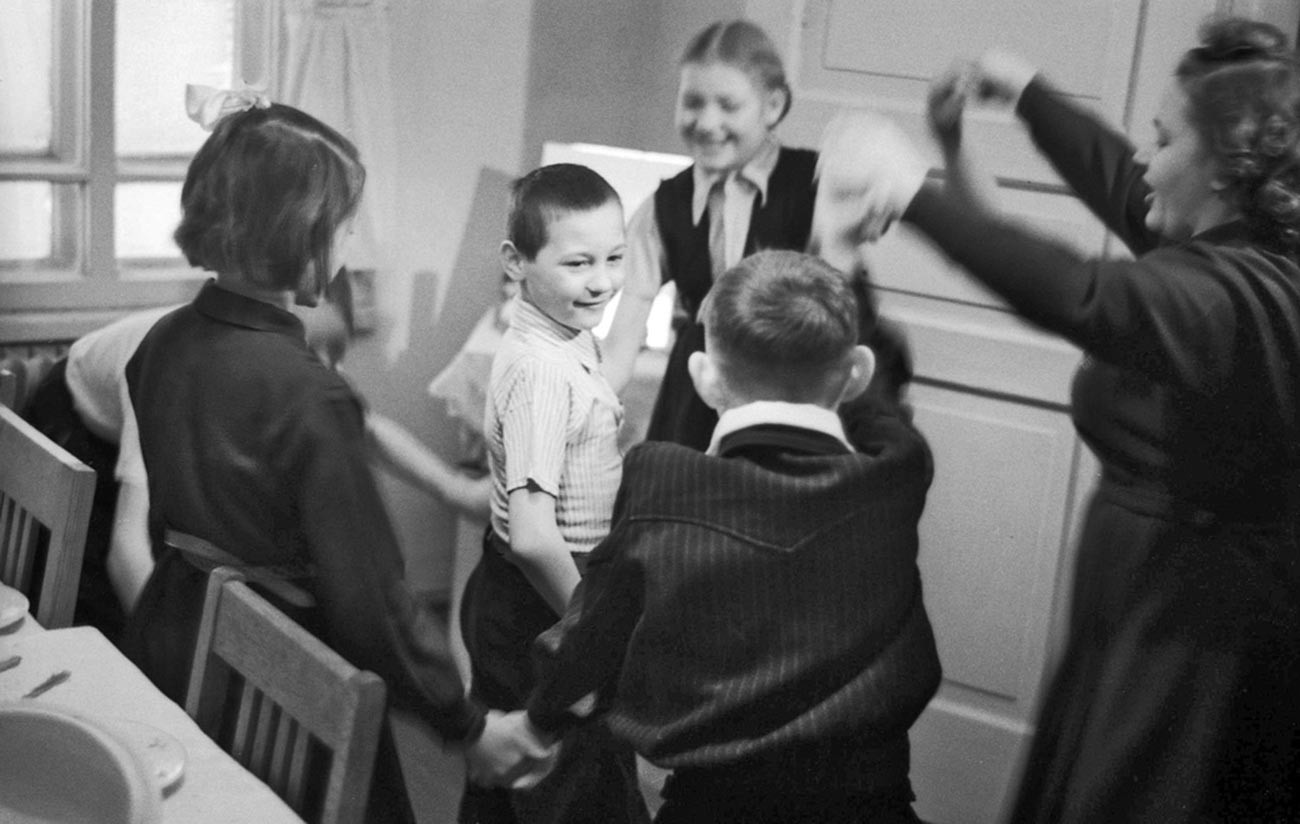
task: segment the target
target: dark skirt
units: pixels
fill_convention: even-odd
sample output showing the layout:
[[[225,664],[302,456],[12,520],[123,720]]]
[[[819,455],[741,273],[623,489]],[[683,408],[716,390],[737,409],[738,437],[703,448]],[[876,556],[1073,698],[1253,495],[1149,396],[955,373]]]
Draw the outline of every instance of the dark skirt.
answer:
[[[1019,824],[1046,822],[1279,822],[1300,820],[1297,787],[1300,771],[1300,616],[1296,576],[1297,550],[1293,527],[1226,523],[1196,512],[1171,513],[1165,504],[1103,483],[1089,510],[1081,539],[1066,650],[1047,692],[1012,819]]]

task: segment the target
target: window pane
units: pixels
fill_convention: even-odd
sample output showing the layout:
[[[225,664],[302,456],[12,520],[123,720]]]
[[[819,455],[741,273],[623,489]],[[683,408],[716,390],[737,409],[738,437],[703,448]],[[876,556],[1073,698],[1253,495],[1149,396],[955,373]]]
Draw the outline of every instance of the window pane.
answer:
[[[182,186],[181,182],[119,184],[115,194],[115,241],[117,258],[141,259],[175,258],[181,255],[172,237],[180,219],[180,194]]]
[[[197,149],[207,135],[185,113],[185,85],[190,83],[225,88],[232,87],[234,43],[235,0],[118,0],[116,22],[116,73],[115,77],[117,148],[118,156],[188,155]]]
[[[0,259],[7,263],[44,261],[52,256],[53,244],[54,188],[51,184],[42,182],[0,182]]]
[[[51,47],[53,34],[52,13],[54,0],[8,0],[4,7],[3,21],[0,25],[0,153],[45,154],[50,148],[52,129]]]

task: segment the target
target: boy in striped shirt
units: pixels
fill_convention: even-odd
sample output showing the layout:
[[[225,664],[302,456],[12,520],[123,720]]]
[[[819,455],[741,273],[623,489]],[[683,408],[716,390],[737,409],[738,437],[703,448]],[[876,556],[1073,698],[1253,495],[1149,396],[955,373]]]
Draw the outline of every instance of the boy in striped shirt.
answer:
[[[535,637],[557,621],[577,584],[584,555],[607,535],[623,462],[617,439],[623,407],[602,373],[598,344],[592,332],[623,283],[624,221],[620,199],[606,180],[584,165],[554,164],[537,169],[513,183],[507,238],[500,252],[507,277],[520,284],[519,303],[493,362],[485,422],[492,485],[491,514],[481,560],[468,581],[462,608],[462,629],[472,668],[472,694],[492,709],[521,710],[534,682],[529,650]],[[500,824],[547,822],[648,822],[648,815],[637,781],[634,754],[598,723],[566,737],[555,770],[538,786],[526,791],[478,787],[470,774],[459,820]]]

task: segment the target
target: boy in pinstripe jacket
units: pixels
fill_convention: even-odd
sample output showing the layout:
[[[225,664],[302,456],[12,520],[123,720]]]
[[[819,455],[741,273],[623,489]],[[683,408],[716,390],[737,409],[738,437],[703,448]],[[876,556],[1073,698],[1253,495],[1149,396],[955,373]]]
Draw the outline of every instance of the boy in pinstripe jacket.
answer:
[[[917,569],[917,527],[932,474],[931,455],[922,436],[896,413],[856,399],[870,380],[874,356],[859,340],[859,315],[849,279],[817,258],[796,252],[762,252],[744,260],[716,281],[701,310],[707,349],[692,356],[689,372],[701,397],[721,414],[707,454],[671,443],[645,443],[628,452],[610,536],[589,555],[586,574],[560,623],[541,636],[535,646],[540,681],[527,703],[528,719],[541,736],[558,734],[597,715],[647,759],[670,770],[656,822],[912,822],[908,729],[938,688],[940,668]]]

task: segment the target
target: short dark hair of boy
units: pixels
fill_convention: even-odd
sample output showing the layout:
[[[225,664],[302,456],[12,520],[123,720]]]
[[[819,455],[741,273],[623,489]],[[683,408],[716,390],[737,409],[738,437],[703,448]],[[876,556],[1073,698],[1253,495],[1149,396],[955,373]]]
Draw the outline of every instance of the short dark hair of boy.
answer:
[[[762,387],[770,399],[804,402],[822,393],[830,372],[845,365],[849,354],[860,340],[858,303],[848,277],[816,256],[794,251],[765,251],[748,256],[718,278],[701,306],[700,317],[706,331],[706,346],[717,357],[729,380]]]
[[[354,144],[330,127],[296,108],[274,103],[266,108],[253,108],[223,118],[192,160],[181,194],[182,219],[173,237],[191,265],[216,272],[236,274],[262,288],[323,293],[334,266],[331,256],[335,233],[358,209],[366,174]]]
[[[610,202],[622,204],[617,193],[604,177],[589,167],[579,164],[559,163],[542,166],[514,181],[511,186],[511,202],[507,225],[507,238],[524,258],[532,261],[548,241],[548,227],[557,217],[568,213],[594,210]]]

